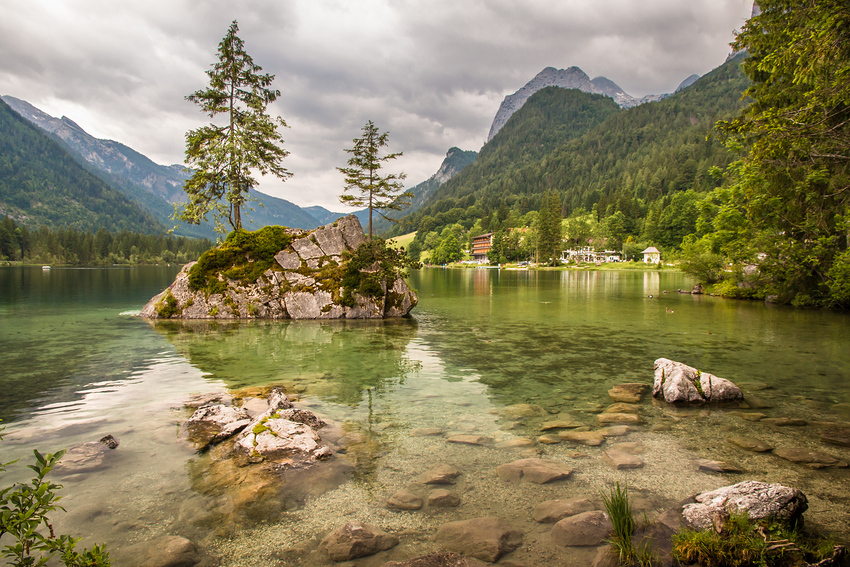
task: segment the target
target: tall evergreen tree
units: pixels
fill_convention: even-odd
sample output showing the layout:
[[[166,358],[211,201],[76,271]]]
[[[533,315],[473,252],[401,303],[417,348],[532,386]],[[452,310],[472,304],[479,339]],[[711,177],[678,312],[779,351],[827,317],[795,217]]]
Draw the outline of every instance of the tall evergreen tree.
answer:
[[[195,170],[183,187],[189,198],[176,217],[189,223],[199,224],[210,211],[214,212],[217,230],[224,231],[220,220],[226,218],[234,230],[242,229],[241,208],[248,199],[247,194],[258,185],[250,170],[258,170],[262,175],[271,174],[284,181],[292,175],[280,162],[290,153],[281,147],[283,140],[277,128],[287,126],[282,117],[272,118],[266,112],[267,105],[275,101],[281,92],[270,88],[275,75],[259,74],[262,70],[244,49],[244,42],[237,36],[238,26],[235,19],[217,48],[219,60],[207,73],[210,79],[209,87],[185,97],[197,105],[212,118],[223,113],[228,117],[225,125],[210,124],[186,133],[186,163]]]
[[[384,219],[395,221],[382,213],[385,210],[401,210],[409,206],[413,195],[410,191],[402,191],[404,185],[400,182],[407,177],[405,173],[381,175],[382,163],[401,157],[403,152],[391,153],[383,156],[379,156],[380,148],[388,145],[388,132],[381,133],[375,124],[370,119],[362,129],[363,135],[353,140],[354,148],[344,150],[351,155],[346,167],[336,168],[346,177],[344,191],[354,191],[360,194],[343,194],[339,198],[343,204],[358,207],[367,206],[369,210],[369,239],[372,240],[373,210],[378,212]]]
[[[561,228],[562,215],[560,198],[556,192],[547,192],[543,198],[538,219],[538,262],[553,265],[557,265],[563,246]]]

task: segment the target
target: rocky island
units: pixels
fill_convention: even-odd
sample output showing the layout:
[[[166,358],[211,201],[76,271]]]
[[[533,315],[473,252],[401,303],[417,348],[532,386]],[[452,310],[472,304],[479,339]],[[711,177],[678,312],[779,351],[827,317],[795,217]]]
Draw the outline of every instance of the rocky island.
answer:
[[[406,316],[418,302],[417,294],[405,284],[403,268],[407,265],[403,252],[388,247],[380,240],[371,241],[367,239],[357,218],[351,215],[311,231],[270,225],[254,232],[233,231],[219,247],[206,251],[199,259],[184,266],[171,285],[148,302],[141,312],[142,318],[157,319],[377,319]]]

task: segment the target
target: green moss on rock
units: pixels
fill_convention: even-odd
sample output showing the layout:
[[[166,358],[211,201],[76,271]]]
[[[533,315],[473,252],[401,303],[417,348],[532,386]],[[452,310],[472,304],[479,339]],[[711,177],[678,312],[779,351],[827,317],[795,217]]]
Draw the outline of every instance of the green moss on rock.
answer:
[[[226,282],[220,280],[219,274],[227,279],[238,281],[246,285],[255,282],[269,269],[279,269],[273,256],[291,244],[292,237],[283,226],[268,226],[253,232],[242,230],[231,232],[221,246],[209,250],[203,254],[189,272],[188,284],[191,291],[202,291],[209,295],[226,291]]]

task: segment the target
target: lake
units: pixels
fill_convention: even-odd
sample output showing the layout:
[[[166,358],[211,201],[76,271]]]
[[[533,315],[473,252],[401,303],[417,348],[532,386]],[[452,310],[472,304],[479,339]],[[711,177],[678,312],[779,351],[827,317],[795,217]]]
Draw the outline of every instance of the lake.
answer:
[[[616,482],[628,484],[636,508],[651,518],[696,493],[748,479],[778,482],[804,490],[810,501],[806,521],[846,540],[850,535],[850,474],[846,468],[811,469],[768,453],[751,453],[725,441],[733,434],[755,437],[772,445],[812,448],[850,462],[850,448],[823,444],[818,435],[829,424],[850,422],[850,320],[846,315],[676,293],[694,284],[678,271],[538,271],[422,269],[410,275],[421,301],[408,319],[392,321],[304,321],[221,323],[149,323],[134,316],[148,299],[170,284],[178,267],[99,269],[0,268],[0,414],[6,426],[0,459],[30,458],[33,447],[50,452],[111,434],[121,441],[104,470],[61,478],[66,513],[57,516],[57,529],[84,537],[83,545],[106,541],[117,566],[133,563],[121,550],[136,542],[167,534],[186,536],[221,558],[222,565],[331,565],[315,548],[324,533],[352,519],[373,523],[401,537],[398,548],[356,562],[367,567],[435,551],[433,535],[444,522],[494,514],[513,522],[525,532],[524,543],[509,558],[531,566],[591,562],[595,549],[557,548],[548,537],[552,525],[534,522],[530,513],[540,501],[586,496],[596,500]],[[192,396],[228,391],[247,396],[271,385],[280,385],[299,402],[346,432],[348,468],[294,481],[286,489],[251,486],[248,469],[217,469],[215,451],[199,455],[183,439],[181,426],[192,411],[183,406]],[[739,383],[750,403],[750,408],[669,407],[645,393],[638,407],[644,424],[624,437],[609,437],[603,446],[537,443],[543,422],[561,419],[598,429],[597,414],[612,403],[607,391],[619,383],[652,383],[655,358],[677,360]],[[416,485],[421,473],[443,462],[462,471],[453,489],[461,499],[460,507],[401,512],[386,509],[385,502],[398,490]],[[537,455],[567,463],[576,470],[569,479],[543,485],[502,481],[493,469],[512,460]],[[643,468],[616,471],[601,459],[606,446],[624,441],[642,444]],[[740,475],[697,471],[697,459],[726,460],[746,471]],[[449,435],[481,435],[485,445],[449,443]],[[780,427],[770,418],[802,418],[808,425]],[[27,473],[20,462],[4,476],[6,483]],[[424,428],[439,428],[442,435],[410,435]]]

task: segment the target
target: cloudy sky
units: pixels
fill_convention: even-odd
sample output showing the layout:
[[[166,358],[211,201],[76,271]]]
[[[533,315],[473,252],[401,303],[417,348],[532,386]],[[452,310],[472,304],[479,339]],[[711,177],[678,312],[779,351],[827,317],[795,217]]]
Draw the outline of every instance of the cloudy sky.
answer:
[[[186,131],[210,120],[184,97],[208,84],[205,72],[216,59],[217,45],[235,18],[247,51],[265,71],[274,74],[281,96],[269,111],[282,116],[291,127],[283,133],[290,154],[285,165],[295,176],[285,183],[263,179],[261,190],[304,206],[317,204],[338,211],[342,177],[334,167],[345,165],[346,149],[368,119],[390,134],[390,151],[404,151],[404,156],[388,167],[405,172],[410,187],[435,173],[449,147],[480,150],[502,98],[520,88],[546,66],[582,68],[590,77],[607,76],[634,97],[671,91],[691,73],[704,74],[722,63],[730,51],[728,44],[751,12],[751,0],[227,0],[0,0],[0,93],[23,99],[54,116],[68,115],[93,136],[118,140],[162,164],[182,163]]]

